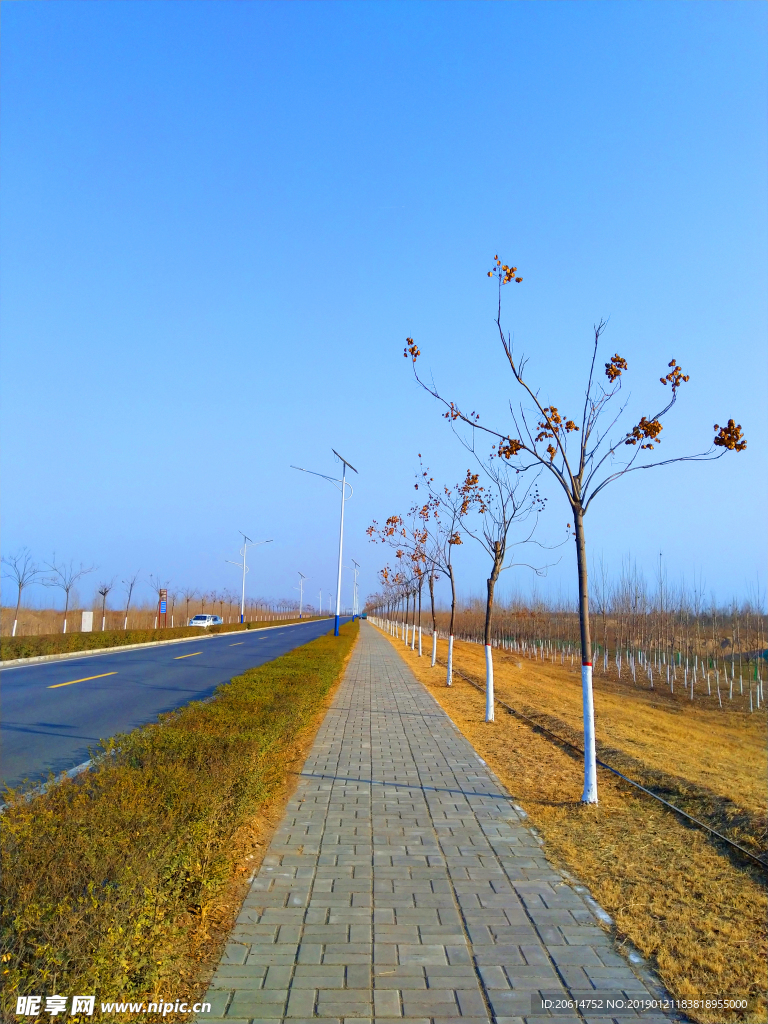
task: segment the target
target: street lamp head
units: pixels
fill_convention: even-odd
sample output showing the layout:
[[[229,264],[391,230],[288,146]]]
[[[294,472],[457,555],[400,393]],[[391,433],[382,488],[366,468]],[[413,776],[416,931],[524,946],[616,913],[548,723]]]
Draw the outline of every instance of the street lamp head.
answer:
[[[346,466],[351,469],[357,474],[358,472],[354,467],[337,452],[333,448],[332,450],[333,454]]]

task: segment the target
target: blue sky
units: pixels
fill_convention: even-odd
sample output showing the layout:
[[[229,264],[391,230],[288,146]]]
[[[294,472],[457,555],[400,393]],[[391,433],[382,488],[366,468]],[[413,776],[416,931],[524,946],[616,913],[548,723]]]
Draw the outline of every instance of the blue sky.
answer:
[[[608,490],[586,519],[590,551],[616,569],[627,555],[652,574],[661,550],[671,579],[702,573],[708,587],[725,600],[765,580],[766,123],[765,6],[751,2],[467,3],[4,2],[2,6],[2,548],[7,553],[26,543],[40,560],[56,555],[99,564],[91,581],[141,570],[202,587],[237,586],[238,529],[275,542],[258,551],[248,583],[252,595],[290,596],[302,570],[310,593],[335,587],[338,503],[332,486],[289,469],[291,463],[334,474],[333,446],[361,471],[347,510],[347,554],[362,564],[361,592],[373,590],[384,553],[366,542],[367,523],[408,507],[419,451],[446,483],[463,474],[468,464],[433,402],[413,384],[401,352],[405,335],[414,335],[441,391],[507,429],[512,384],[494,333],[494,288],[484,275],[495,252],[518,265],[525,281],[509,298],[504,316],[545,398],[573,416],[582,392],[593,322],[609,316],[604,357],[619,351],[630,363],[631,410],[641,415],[658,407],[659,377],[674,356],[692,377],[665,429],[664,454],[688,454],[708,447],[713,424],[735,416],[750,440],[747,453],[635,475]],[[481,592],[487,572],[481,556],[466,546],[456,567],[461,591]],[[572,594],[576,561],[570,548],[540,587]],[[561,496],[552,491],[541,539],[559,538],[569,517]],[[514,569],[506,585],[528,588],[530,577]]]

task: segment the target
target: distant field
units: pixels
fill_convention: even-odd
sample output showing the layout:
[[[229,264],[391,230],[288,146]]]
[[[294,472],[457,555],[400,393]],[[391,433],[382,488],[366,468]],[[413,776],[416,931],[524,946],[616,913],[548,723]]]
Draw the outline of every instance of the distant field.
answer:
[[[225,624],[232,625],[239,623],[239,602],[235,605],[217,601],[203,604],[198,600],[190,602],[188,609],[184,601],[177,601],[175,606],[170,606],[170,597],[166,625],[171,628],[183,628],[192,616],[199,613],[214,614],[222,618]],[[63,632],[64,612],[53,608],[33,608],[22,606],[19,610],[16,636],[30,636],[47,635]],[[128,628],[132,630],[154,630],[157,619],[157,603],[149,605],[139,605],[131,607],[128,614]],[[253,621],[278,622],[298,617],[298,609],[276,610],[256,604],[250,606],[246,603],[246,618]],[[67,615],[67,633],[80,631],[83,610],[93,610],[93,632],[100,632],[102,623],[101,606],[79,605],[70,608]],[[106,609],[104,615],[106,631],[122,631],[126,614],[124,609]],[[15,606],[4,605],[0,610],[0,635],[10,638],[15,614]],[[305,617],[309,617],[310,609],[305,609]]]
[[[690,1016],[707,1024],[738,1020],[766,1022],[766,875],[663,808],[602,769],[599,773],[600,805],[596,809],[579,804],[583,780],[582,761],[520,719],[497,708],[496,723],[483,723],[484,696],[455,675],[453,688],[445,687],[445,667],[430,668],[428,656],[419,659],[397,639],[392,643],[527,812],[546,841],[547,853],[587,886],[615,920],[618,940],[630,939],[648,959],[672,994],[682,998],[706,994],[751,995],[756,1009],[746,1017],[699,1013]],[[597,677],[594,683],[599,757],[757,853],[766,847],[765,786],[768,767],[765,709],[753,714],[687,702],[685,694]],[[581,743],[581,670],[494,651],[497,696],[563,737]],[[456,641],[454,667],[482,684],[484,680],[484,654],[482,646]],[[448,644],[439,641],[438,658],[444,662]]]

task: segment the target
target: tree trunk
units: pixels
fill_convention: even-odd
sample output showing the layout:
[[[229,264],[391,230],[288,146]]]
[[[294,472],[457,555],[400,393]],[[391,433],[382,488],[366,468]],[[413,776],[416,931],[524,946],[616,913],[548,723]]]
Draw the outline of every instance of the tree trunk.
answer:
[[[582,796],[582,802],[590,804],[598,804],[597,785],[594,712],[592,681],[592,664],[588,596],[588,577],[586,551],[582,509],[574,509],[579,592],[579,613],[582,659],[582,681],[584,740],[584,790]]]
[[[13,625],[12,632],[12,637],[15,637],[17,629],[18,616],[19,612],[21,598],[22,592],[22,588],[20,585],[18,589],[18,594],[17,603]]]
[[[494,722],[494,687],[493,664],[491,637],[491,627],[495,581],[493,574],[487,581],[487,598],[485,622],[485,637],[486,692],[485,722]]]
[[[485,722],[491,722],[495,720],[494,711],[494,685],[492,643],[492,622],[495,585],[500,574],[504,554],[500,550],[500,545],[498,540],[495,545],[494,563],[491,575],[487,582],[487,594],[484,635],[486,674],[486,699]]]
[[[434,594],[434,574],[430,571],[429,580],[429,588],[431,604],[431,613],[433,629],[432,632],[432,644],[431,667],[434,668],[436,663],[437,643],[437,633],[435,607]]]
[[[451,611],[449,631],[449,639],[446,683],[447,687],[452,685],[452,670],[454,637],[455,607],[456,602],[455,581],[451,565],[449,562],[448,571],[451,587]]]
[[[422,598],[423,576],[420,578],[418,592],[418,654],[420,658],[422,655],[422,627],[421,623],[422,607]]]

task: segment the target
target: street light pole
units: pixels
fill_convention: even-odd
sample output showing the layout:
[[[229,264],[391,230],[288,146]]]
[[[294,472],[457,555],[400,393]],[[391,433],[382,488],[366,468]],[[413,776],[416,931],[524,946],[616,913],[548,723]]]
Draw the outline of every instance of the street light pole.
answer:
[[[358,583],[357,579],[359,570],[359,564],[353,558],[352,561],[354,568],[353,610],[353,616],[357,616],[359,614],[358,595]]]
[[[344,505],[347,499],[345,493],[346,486],[350,486],[350,498],[352,494],[352,488],[346,481],[346,472],[347,466],[357,474],[355,467],[332,449],[333,453],[343,464],[343,472],[341,480],[313,471],[307,470],[301,467],[290,466],[295,469],[322,477],[335,485],[340,485],[341,495],[341,505],[338,566],[334,636],[339,636],[341,601],[342,563],[343,545]]]
[[[300,577],[300,584],[298,589],[300,590],[300,600],[299,619],[303,618],[302,617],[303,603],[303,586],[304,582],[307,577],[303,575],[299,570],[298,573]]]
[[[347,463],[342,459],[343,466],[341,496],[341,508],[340,523],[339,546],[336,601],[336,606],[334,632],[334,637],[339,635],[342,574],[343,524],[344,526],[344,492],[346,484],[345,476]]]
[[[246,574],[249,570],[246,563],[247,545],[250,542],[254,546],[258,546],[262,544],[271,543],[272,539],[259,542],[254,542],[241,531],[239,531],[244,539],[244,546],[240,552],[243,557],[242,563],[229,560],[224,560],[229,564],[235,565],[242,569],[242,588],[241,603],[240,624],[244,623],[245,593],[245,578]]]

